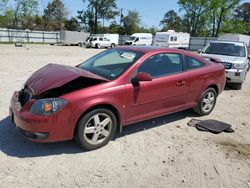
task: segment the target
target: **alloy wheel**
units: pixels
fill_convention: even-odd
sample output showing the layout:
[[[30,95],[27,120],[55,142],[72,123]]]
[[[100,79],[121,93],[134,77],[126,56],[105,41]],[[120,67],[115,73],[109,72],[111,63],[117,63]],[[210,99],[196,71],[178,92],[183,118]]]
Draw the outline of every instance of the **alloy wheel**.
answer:
[[[202,110],[207,113],[208,112],[209,112],[213,109],[215,102],[215,96],[214,92],[210,91],[206,93],[203,99],[202,104]]]
[[[112,120],[110,116],[104,113],[98,113],[96,114],[90,118],[85,127],[84,132],[84,137],[86,141],[90,144],[95,145],[99,144],[103,142],[107,139],[111,132],[113,124]]]

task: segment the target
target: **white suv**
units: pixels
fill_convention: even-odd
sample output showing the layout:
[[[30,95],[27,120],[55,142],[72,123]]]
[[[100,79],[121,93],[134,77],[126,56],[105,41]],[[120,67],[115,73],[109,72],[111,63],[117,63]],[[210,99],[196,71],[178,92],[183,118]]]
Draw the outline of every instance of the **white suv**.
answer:
[[[249,56],[247,47],[245,43],[241,42],[216,41],[212,41],[214,42],[211,42],[201,50],[199,52],[201,56],[208,56],[217,58],[221,60],[225,67],[225,70],[227,83],[230,83],[236,89],[241,89],[242,84],[244,81],[249,68]]]
[[[113,47],[109,39],[108,39],[104,37],[92,37],[90,40],[90,46],[94,48],[110,47]]]

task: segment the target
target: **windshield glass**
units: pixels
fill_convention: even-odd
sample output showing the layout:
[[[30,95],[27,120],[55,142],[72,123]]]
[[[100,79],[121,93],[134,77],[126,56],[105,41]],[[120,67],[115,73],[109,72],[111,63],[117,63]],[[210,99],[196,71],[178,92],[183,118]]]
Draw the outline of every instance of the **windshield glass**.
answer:
[[[230,56],[236,56],[245,57],[246,55],[245,48],[243,44],[239,43],[234,43],[236,44],[230,43],[214,43],[212,42],[204,52],[204,53],[211,54],[225,55]]]
[[[113,49],[111,50],[107,50],[95,56],[84,62],[80,65],[78,67],[103,77],[110,80],[113,80],[118,77],[125,71],[138,59],[144,54],[140,52],[136,52],[123,49]]]
[[[129,39],[130,41],[134,41],[136,37],[130,37]]]

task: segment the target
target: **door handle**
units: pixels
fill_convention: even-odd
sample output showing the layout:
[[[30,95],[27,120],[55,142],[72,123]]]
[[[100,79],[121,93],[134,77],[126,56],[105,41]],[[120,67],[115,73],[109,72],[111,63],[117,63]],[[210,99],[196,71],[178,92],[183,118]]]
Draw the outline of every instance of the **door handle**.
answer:
[[[184,85],[185,83],[185,81],[179,81],[176,83],[176,87],[177,85],[179,87]]]

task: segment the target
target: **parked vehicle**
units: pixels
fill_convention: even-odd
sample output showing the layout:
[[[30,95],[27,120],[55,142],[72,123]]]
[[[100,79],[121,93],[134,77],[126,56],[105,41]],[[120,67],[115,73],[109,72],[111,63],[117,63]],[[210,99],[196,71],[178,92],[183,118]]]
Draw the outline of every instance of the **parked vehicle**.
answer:
[[[101,48],[106,47],[110,47],[112,48],[118,45],[119,41],[119,34],[94,34],[92,35],[88,38],[87,39],[85,43],[86,47]]]
[[[240,42],[244,42],[249,48],[250,46],[250,37],[249,35],[237,34],[229,33],[224,34],[220,35],[218,39],[220,40],[229,41]]]
[[[60,43],[64,45],[80,45],[85,42],[85,40],[89,37],[90,33],[83,32],[69,31],[63,30],[61,31],[60,32]]]
[[[125,44],[128,45],[138,45],[142,46],[144,45],[148,46],[152,45],[152,41],[153,37],[151,33],[134,33],[136,34],[132,34],[129,39],[130,40],[125,41]]]
[[[201,56],[208,56],[217,58],[221,60],[225,67],[226,77],[227,83],[230,83],[234,88],[238,90],[241,89],[243,83],[246,77],[249,67],[249,56],[246,44],[242,42],[217,41],[213,41],[208,44],[208,45],[204,47],[204,49],[199,51]]]
[[[166,32],[157,32],[155,36],[154,43],[155,46],[166,47],[173,48],[188,49],[189,45],[190,38],[190,34],[189,33],[177,32],[173,31],[175,30],[169,30]]]
[[[89,150],[96,149],[105,145],[111,140],[117,130],[121,131],[123,126],[155,117],[191,108],[197,113],[201,115],[208,115],[215,107],[217,96],[224,90],[225,80],[224,66],[220,63],[208,61],[201,57],[192,53],[186,51],[175,49],[168,49],[151,47],[121,47],[104,51],[75,67],[53,64],[49,64],[35,72],[25,83],[24,87],[19,91],[15,92],[11,100],[10,110],[10,114],[19,131],[27,138],[34,141],[43,142],[50,142],[75,139],[82,147]]]

